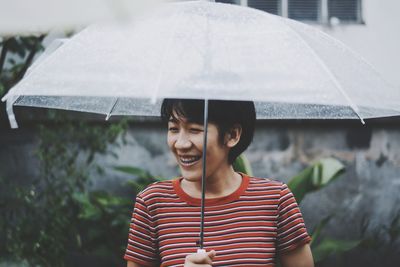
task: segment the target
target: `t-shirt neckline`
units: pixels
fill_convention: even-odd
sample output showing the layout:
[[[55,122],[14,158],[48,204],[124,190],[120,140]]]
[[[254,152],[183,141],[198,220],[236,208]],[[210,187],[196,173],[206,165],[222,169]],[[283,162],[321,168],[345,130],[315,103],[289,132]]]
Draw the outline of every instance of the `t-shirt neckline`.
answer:
[[[241,195],[245,192],[248,187],[249,182],[249,178],[246,174],[238,172],[242,176],[242,180],[241,184],[237,190],[228,195],[223,197],[206,199],[204,204],[207,206],[212,206],[224,204],[232,202],[240,198]],[[175,192],[179,198],[190,205],[197,206],[201,206],[201,198],[195,198],[187,194],[182,188],[180,184],[183,179],[183,176],[173,180],[173,187]]]

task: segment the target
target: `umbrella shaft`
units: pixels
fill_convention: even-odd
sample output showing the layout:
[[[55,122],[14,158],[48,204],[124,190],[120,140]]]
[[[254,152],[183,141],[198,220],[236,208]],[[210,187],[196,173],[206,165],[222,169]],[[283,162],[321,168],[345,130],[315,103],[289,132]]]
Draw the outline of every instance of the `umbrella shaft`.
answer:
[[[202,169],[201,190],[202,190],[201,203],[201,209],[200,236],[200,240],[199,245],[200,249],[203,249],[204,237],[204,219],[205,201],[205,197],[206,175],[206,157],[207,145],[208,113],[208,100],[206,99],[204,103],[204,136],[203,145],[202,164],[203,168]]]

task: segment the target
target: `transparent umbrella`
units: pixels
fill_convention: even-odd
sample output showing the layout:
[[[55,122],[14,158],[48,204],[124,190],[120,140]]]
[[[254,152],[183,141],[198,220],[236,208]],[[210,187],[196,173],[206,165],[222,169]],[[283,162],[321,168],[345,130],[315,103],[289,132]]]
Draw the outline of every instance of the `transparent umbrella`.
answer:
[[[321,31],[301,23],[249,8],[233,5],[203,1],[192,1],[168,4],[125,25],[97,24],[87,28],[62,44],[53,46],[44,58],[32,66],[23,80],[10,90],[3,100],[7,102],[7,110],[12,127],[17,127],[13,112],[13,106],[30,106],[73,110],[105,114],[107,119],[113,115],[127,115],[158,116],[161,100],[165,98],[215,99],[226,100],[250,100],[256,103],[257,118],[282,119],[361,119],[400,115],[400,91],[387,85],[370,65],[344,45]]]
[[[239,6],[203,1],[191,1],[169,4],[128,24],[93,25],[78,33],[38,63],[33,65],[23,80],[8,92],[3,101],[7,100],[8,112],[12,125],[16,127],[12,112],[12,105],[47,107],[101,113],[109,117],[113,115],[158,115],[159,100],[165,98],[184,98],[250,100],[256,102],[258,118],[282,119],[289,118],[347,119],[354,118],[360,119],[400,115],[400,90],[388,86],[370,65],[344,45],[321,31],[301,23],[253,9]],[[149,105],[150,101],[157,106]]]

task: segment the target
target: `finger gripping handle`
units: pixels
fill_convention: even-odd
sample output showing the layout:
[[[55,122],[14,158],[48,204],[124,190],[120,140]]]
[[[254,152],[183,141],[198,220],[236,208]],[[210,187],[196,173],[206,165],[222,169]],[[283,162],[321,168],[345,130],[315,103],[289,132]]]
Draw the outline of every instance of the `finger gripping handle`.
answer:
[[[197,249],[197,253],[206,253],[206,250],[204,249]]]

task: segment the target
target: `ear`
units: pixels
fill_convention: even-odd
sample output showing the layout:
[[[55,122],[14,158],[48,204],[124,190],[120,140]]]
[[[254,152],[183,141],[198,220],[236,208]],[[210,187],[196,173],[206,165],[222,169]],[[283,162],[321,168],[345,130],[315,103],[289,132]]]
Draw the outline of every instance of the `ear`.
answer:
[[[240,124],[236,124],[225,134],[224,139],[224,143],[227,147],[231,148],[235,146],[240,140],[242,132],[242,128]]]

